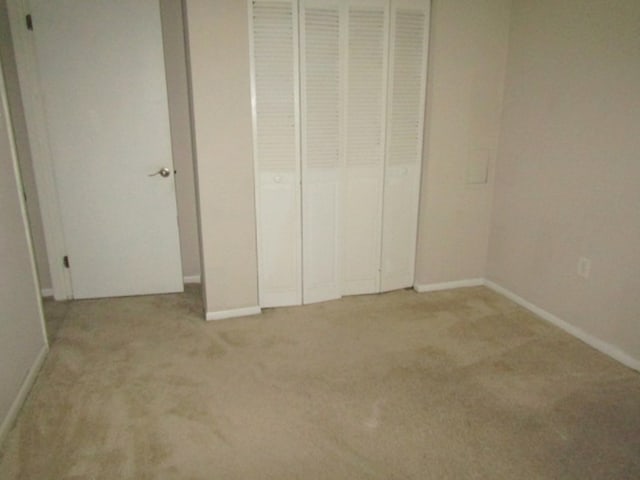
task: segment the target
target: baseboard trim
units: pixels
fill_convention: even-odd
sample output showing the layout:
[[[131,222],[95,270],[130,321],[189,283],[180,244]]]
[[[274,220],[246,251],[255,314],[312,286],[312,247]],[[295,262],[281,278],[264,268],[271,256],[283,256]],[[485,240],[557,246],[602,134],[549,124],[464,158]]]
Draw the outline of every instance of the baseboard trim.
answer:
[[[53,297],[54,295],[53,289],[51,288],[42,288],[41,291],[41,296],[44,298]]]
[[[254,306],[252,307],[247,307],[221,311],[209,312],[206,313],[206,320],[208,321],[215,320],[219,320],[247,316],[260,314],[262,309],[258,306]]]
[[[535,305],[509,290],[494,282],[485,279],[484,284],[489,288],[506,297],[545,320],[551,323],[596,349],[632,369],[640,371],[640,360],[634,358],[617,347],[606,342],[565,321],[545,310]]]
[[[418,284],[414,285],[414,290],[419,293],[429,292],[443,290],[467,287],[481,286],[485,283],[484,279],[480,278],[474,278],[470,279],[466,279],[462,280],[439,283],[427,284]]]
[[[41,349],[29,370],[7,414],[0,425],[0,446],[11,429],[22,406],[35,381],[36,378],[45,360],[49,349],[46,343]]]

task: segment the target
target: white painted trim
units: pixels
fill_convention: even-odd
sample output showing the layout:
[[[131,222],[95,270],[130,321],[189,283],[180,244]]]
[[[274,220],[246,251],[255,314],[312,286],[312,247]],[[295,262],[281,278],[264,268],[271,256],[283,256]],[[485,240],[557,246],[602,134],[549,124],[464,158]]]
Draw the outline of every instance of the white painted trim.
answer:
[[[52,288],[42,288],[41,291],[41,297],[45,298],[49,298],[54,296],[54,293]]]
[[[252,136],[252,156],[253,178],[255,222],[255,242],[257,260],[256,265],[257,269],[258,299],[260,304],[261,286],[262,268],[261,237],[259,225],[260,221],[260,193],[257,142],[257,102],[255,55],[254,41],[253,0],[247,0],[249,47],[250,84],[251,106]],[[206,312],[206,320],[215,320],[215,318],[209,318],[209,312]],[[296,117],[295,121],[299,120]]]
[[[482,278],[475,278],[471,279],[466,279],[462,280],[438,283],[428,284],[414,284],[414,290],[419,293],[443,290],[466,287],[480,286],[485,284],[485,280]]]
[[[16,397],[11,405],[7,414],[0,425],[0,445],[2,443],[12,427],[21,408],[43,364],[49,350],[48,346],[45,343],[42,347],[29,370],[20,388]]]
[[[498,293],[506,297],[545,320],[551,323],[596,349],[632,369],[640,371],[640,360],[632,357],[616,346],[610,344],[592,335],[526,300],[513,292],[489,280],[484,279],[484,285]]]
[[[261,313],[261,308],[258,306],[251,307],[247,307],[228,310],[211,312],[206,312],[206,321],[217,320],[254,315]]]
[[[4,127],[6,130],[8,140],[15,183],[26,243],[29,253],[29,260],[33,285],[33,289],[34,301],[36,302],[44,344],[48,347],[48,340],[44,317],[44,313],[42,303],[39,294],[39,283],[32,240],[30,233],[27,210],[22,190],[23,183],[21,177],[13,129],[12,119],[9,108],[6,87],[4,80],[4,71],[1,59],[0,62],[0,95],[1,111],[0,116],[4,121]]]
[[[8,0],[7,5],[23,105],[32,157],[35,180],[40,206],[46,249],[54,296],[58,300],[72,299],[72,287],[69,271],[63,267],[62,259],[66,252],[64,233],[51,156],[48,127],[45,118],[44,106],[41,96],[40,82],[36,58],[35,46],[32,35],[25,27],[24,20],[28,7],[24,0]]]

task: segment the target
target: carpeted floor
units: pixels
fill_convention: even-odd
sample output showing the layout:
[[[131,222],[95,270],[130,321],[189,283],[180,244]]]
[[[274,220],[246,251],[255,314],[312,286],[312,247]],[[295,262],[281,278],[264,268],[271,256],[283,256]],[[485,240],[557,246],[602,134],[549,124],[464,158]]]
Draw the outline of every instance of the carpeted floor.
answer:
[[[4,445],[0,459],[0,479],[281,479],[640,479],[640,376],[483,287],[423,294],[407,291],[356,297],[302,307],[269,309],[260,316],[206,323],[202,319],[198,289],[190,287],[185,294],[47,304],[52,350],[15,426]]]

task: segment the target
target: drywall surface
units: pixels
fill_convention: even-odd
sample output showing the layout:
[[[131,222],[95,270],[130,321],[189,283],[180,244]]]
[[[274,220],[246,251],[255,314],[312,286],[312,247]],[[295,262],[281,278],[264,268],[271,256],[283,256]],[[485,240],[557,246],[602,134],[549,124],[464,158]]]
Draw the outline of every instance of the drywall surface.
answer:
[[[22,194],[17,178],[17,166],[10,138],[11,127],[8,121],[8,112],[5,108],[5,92],[0,90],[2,101],[0,108],[0,203],[0,293],[0,435],[6,433],[11,419],[16,412],[16,400],[24,390],[23,384],[46,346],[41,308],[35,269],[27,227],[26,212],[19,201]],[[4,90],[4,82],[0,81],[0,89]]]
[[[196,176],[201,242],[203,292],[207,313],[257,306],[257,267],[252,144],[248,18],[248,2],[236,0],[223,0],[212,2],[205,0],[185,0],[188,53],[190,68],[194,152],[196,160]]]
[[[588,1],[582,0],[541,0],[536,2],[515,0],[513,6],[504,108],[487,273],[488,278],[554,315],[636,359],[640,359],[640,187],[640,28],[640,2],[633,0]]]
[[[175,180],[183,274],[186,277],[196,277],[200,275],[200,265],[195,194],[193,159],[191,141],[189,104],[182,8],[180,0],[160,0],[167,86],[173,158],[176,171]]]
[[[432,0],[432,10],[423,163],[423,174],[416,263],[416,284],[423,285],[484,277],[492,202],[494,165],[498,143],[508,42],[510,0]]]
[[[26,195],[26,206],[40,284],[43,289],[51,289],[51,280],[50,276],[40,210],[25,117],[21,98],[21,94],[9,21],[6,0],[1,0],[0,5],[0,54],[5,74],[5,83],[9,107],[11,114],[15,141],[23,187]]]

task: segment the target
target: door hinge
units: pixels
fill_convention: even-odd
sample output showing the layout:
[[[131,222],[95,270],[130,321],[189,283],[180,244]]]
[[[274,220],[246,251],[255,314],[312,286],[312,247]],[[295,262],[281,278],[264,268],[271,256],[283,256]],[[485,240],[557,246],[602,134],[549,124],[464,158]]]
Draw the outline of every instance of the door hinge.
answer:
[[[63,258],[63,264],[66,269],[70,268],[69,258],[68,255],[65,255]]]
[[[26,21],[26,23],[27,29],[32,31],[33,29],[33,23],[32,16],[31,14],[27,14],[25,19]]]

